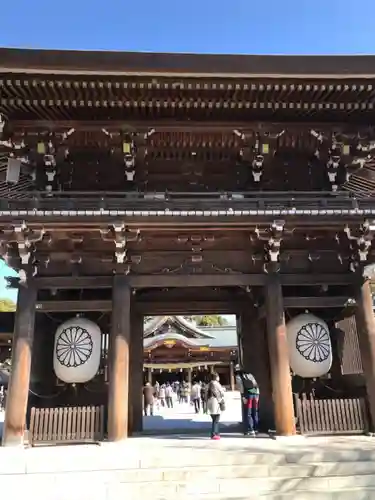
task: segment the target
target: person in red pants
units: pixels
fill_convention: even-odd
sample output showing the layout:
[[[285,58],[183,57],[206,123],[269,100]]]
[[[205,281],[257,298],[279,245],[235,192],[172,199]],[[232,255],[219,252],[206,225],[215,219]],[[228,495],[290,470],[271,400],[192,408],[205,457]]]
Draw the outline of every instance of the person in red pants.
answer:
[[[255,436],[256,432],[258,432],[259,424],[259,401],[260,393],[258,383],[253,375],[242,370],[238,364],[235,368],[236,380],[238,389],[241,393],[242,407],[242,415],[243,431],[244,435]]]

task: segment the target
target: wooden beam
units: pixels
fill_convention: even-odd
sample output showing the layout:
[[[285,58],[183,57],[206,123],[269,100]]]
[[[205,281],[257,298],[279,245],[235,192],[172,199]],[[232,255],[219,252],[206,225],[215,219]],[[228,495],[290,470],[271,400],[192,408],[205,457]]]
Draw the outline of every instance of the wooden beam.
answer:
[[[185,287],[225,287],[248,286],[262,286],[266,284],[267,278],[267,274],[214,274],[166,275],[132,275],[129,277],[132,288],[162,288]],[[329,285],[346,285],[354,283],[354,278],[352,274],[335,274],[331,275],[317,274],[281,274],[280,278],[282,286],[307,286],[324,284]]]
[[[307,296],[305,297],[284,297],[283,304],[284,302],[284,309],[292,308],[301,309],[312,309],[337,308],[341,309],[347,306],[349,302],[349,296],[339,296],[325,297],[327,296],[311,297]],[[266,313],[265,305],[259,308],[259,313],[258,317],[261,318],[265,317]]]
[[[36,312],[42,313],[47,312],[81,312],[98,311],[105,312],[112,311],[112,300],[78,300],[74,301],[68,300],[49,300],[47,301],[40,301],[36,303]]]
[[[176,315],[190,314],[194,315],[205,314],[239,314],[244,306],[244,302],[235,299],[235,298],[230,301],[200,300],[193,302],[190,299],[185,301],[165,301],[161,302],[149,301],[141,301],[137,302],[136,307],[138,311],[145,315],[163,315],[167,314]]]
[[[344,308],[349,302],[350,298],[347,296],[321,296],[317,297],[284,297],[284,308],[305,308],[309,309],[320,308]]]
[[[136,288],[162,288],[185,287],[225,287],[248,286],[261,286],[265,285],[267,278],[267,274],[262,273],[254,274],[220,274],[215,274],[138,274],[134,274],[128,275],[128,280],[131,287]],[[81,289],[112,288],[113,276],[52,276],[50,277],[36,277],[36,286],[40,289]],[[281,274],[280,278],[282,286],[307,286],[324,284],[329,285],[349,285],[355,283],[355,277],[352,273],[340,274],[314,274]]]
[[[45,277],[36,277],[35,282],[38,289],[95,289],[112,288],[113,282],[113,276],[65,276]]]
[[[232,301],[198,300],[193,303],[190,299],[186,301],[141,301],[135,302],[134,306],[139,314],[150,315],[158,315],[171,314],[175,315],[184,314],[236,314],[240,312],[244,306],[243,301],[237,301],[233,298]],[[95,311],[108,312],[112,311],[112,300],[46,300],[36,302],[36,312],[42,313],[49,312],[84,312]]]
[[[248,122],[242,122],[208,121],[203,123],[198,121],[192,121],[178,122],[174,120],[160,122],[159,120],[150,120],[138,121],[130,119],[126,121],[127,130],[132,130],[139,133],[148,131],[154,129],[158,132],[173,131],[202,133],[213,131],[233,133],[235,129],[247,130],[251,129]],[[120,132],[124,126],[124,121],[109,120],[99,121],[65,120],[59,121],[58,120],[58,127],[53,130],[69,130],[73,128],[78,131],[85,132],[101,132],[103,128],[109,131]],[[12,120],[12,127],[16,130],[32,130],[39,129],[43,131],[51,129],[51,122],[43,120]],[[281,126],[286,127],[284,123],[278,125],[267,123],[267,130],[278,130]],[[256,125],[252,127],[261,129],[260,125]],[[292,122],[291,126],[296,126]]]

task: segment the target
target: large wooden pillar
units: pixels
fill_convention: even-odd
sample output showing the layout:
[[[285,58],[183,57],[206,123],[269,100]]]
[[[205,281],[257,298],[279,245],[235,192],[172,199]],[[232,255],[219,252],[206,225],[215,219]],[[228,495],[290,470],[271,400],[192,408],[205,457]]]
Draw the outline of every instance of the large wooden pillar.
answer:
[[[272,385],[272,396],[273,396],[276,433],[282,436],[290,436],[295,434],[295,422],[290,370],[283,301],[282,290],[281,284],[277,273],[271,273],[268,277],[268,282],[266,286],[266,304],[268,343],[270,362],[270,366]]]
[[[30,380],[32,353],[32,347],[34,335],[35,314],[35,310],[37,295],[37,290],[31,281],[27,287],[20,287],[18,294],[17,309],[15,316],[14,330],[12,344],[12,370],[8,389],[2,442],[4,446],[19,446],[23,445]]]
[[[269,355],[265,320],[258,318],[257,312],[249,302],[247,307],[238,318],[239,340],[239,357],[244,370],[253,374],[258,382],[260,389],[259,424],[260,431],[267,432],[275,427],[274,418],[274,411],[272,395],[272,388],[270,370]]]
[[[359,284],[356,296],[356,317],[359,345],[361,353],[362,362],[365,379],[369,406],[371,418],[371,430],[375,430],[375,320],[374,316],[372,295],[369,281],[365,281]]]
[[[128,434],[129,369],[130,330],[131,326],[130,316],[131,292],[127,277],[123,275],[115,275],[113,280],[112,311],[112,316],[110,337],[109,368],[109,384],[108,415],[108,437],[109,441],[120,441],[127,438]]]
[[[133,308],[131,316],[131,331],[130,354],[129,398],[129,433],[140,432],[143,430],[143,315],[137,313]]]
[[[235,390],[235,382],[234,367],[234,363],[231,361],[229,364],[229,380],[230,390],[233,391]]]

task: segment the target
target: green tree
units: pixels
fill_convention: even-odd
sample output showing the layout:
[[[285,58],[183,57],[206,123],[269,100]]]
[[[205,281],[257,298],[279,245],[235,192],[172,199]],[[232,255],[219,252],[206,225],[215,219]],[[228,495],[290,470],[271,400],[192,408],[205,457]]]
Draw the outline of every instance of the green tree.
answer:
[[[14,312],[16,309],[16,305],[12,300],[7,298],[2,298],[4,299],[0,299],[0,312]]]
[[[210,327],[224,326],[228,324],[227,320],[223,317],[219,315],[202,315],[200,316],[193,316],[193,318],[198,326],[212,326]]]

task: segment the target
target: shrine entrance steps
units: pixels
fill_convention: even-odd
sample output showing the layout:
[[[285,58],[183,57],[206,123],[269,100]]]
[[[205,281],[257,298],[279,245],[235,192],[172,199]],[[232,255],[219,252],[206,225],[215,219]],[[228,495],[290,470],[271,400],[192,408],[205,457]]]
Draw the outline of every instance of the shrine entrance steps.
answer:
[[[163,500],[242,500],[265,498],[273,500],[319,500],[338,499],[351,500],[375,498],[375,439],[366,437],[292,438],[279,439],[261,438],[247,439],[239,435],[235,437],[223,436],[221,441],[213,441],[203,438],[182,437],[134,438],[118,444],[89,445],[20,449],[0,448],[0,477],[1,491],[4,498],[23,498],[43,500],[117,500],[121,498]]]

